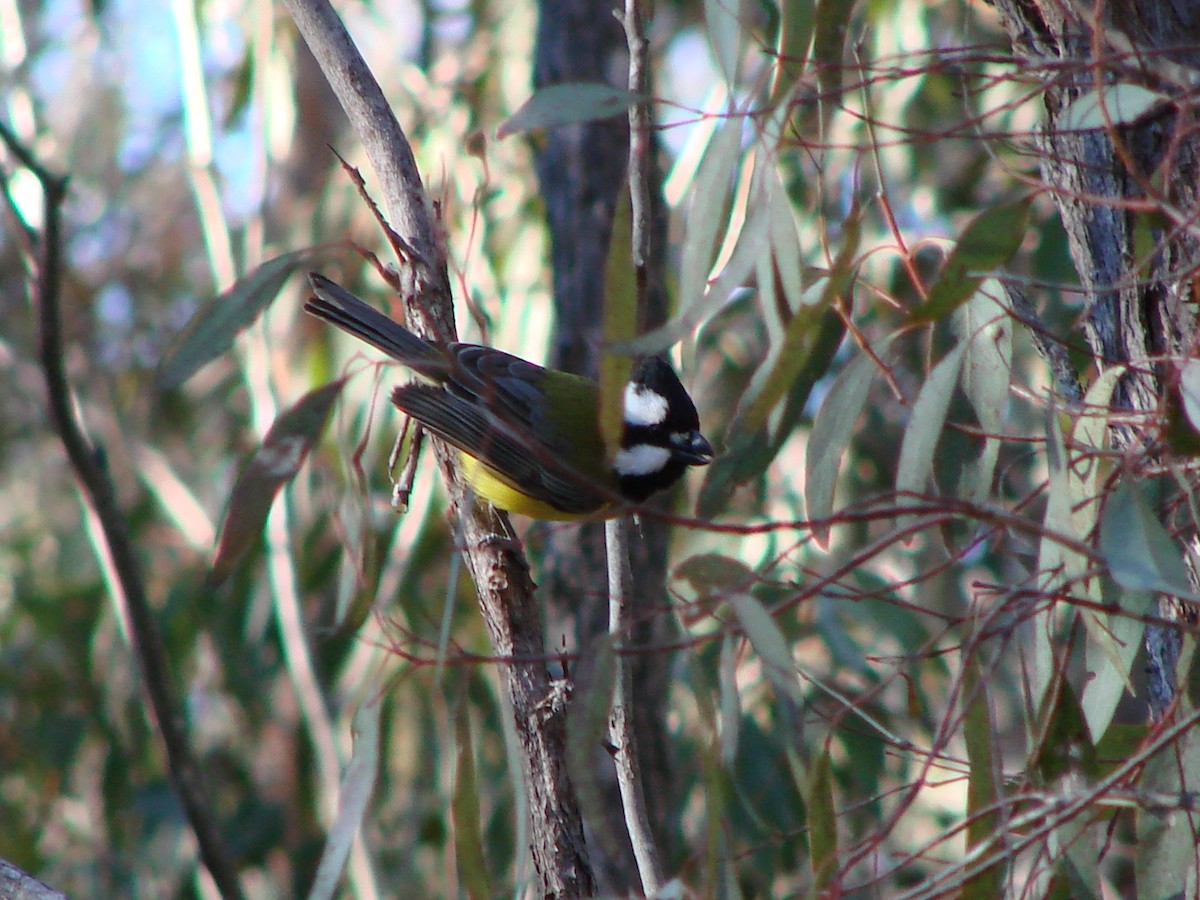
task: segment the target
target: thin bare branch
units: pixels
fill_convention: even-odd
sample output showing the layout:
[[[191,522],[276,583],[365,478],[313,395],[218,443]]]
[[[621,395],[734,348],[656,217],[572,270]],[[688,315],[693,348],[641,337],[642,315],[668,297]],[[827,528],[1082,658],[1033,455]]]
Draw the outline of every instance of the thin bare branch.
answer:
[[[66,196],[67,178],[50,173],[1,122],[0,135],[12,153],[37,177],[45,198],[44,221],[32,288],[39,321],[39,359],[47,387],[47,403],[52,423],[85,496],[101,526],[121,596],[116,598],[127,617],[131,646],[166,753],[168,773],[197,839],[201,858],[224,898],[242,897],[235,865],[222,836],[222,830],[210,808],[202,775],[186,736],[176,697],[171,687],[165,648],[150,603],[129,528],[108,472],[102,448],[90,442],[75,416],[71,390],[65,372],[60,310],[61,268],[61,209]]]

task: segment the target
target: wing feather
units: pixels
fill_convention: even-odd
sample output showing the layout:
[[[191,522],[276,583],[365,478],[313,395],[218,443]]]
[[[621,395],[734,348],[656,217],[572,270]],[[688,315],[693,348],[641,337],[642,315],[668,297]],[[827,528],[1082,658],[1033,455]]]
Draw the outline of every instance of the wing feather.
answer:
[[[460,450],[482,461],[502,479],[518,490],[565,513],[580,514],[591,512],[603,504],[605,497],[590,487],[586,478],[565,468],[553,466],[554,456],[548,448],[525,438],[508,423],[484,409],[476,398],[458,396],[456,391],[415,383],[395,388],[392,397],[393,403],[429,428],[432,432]]]

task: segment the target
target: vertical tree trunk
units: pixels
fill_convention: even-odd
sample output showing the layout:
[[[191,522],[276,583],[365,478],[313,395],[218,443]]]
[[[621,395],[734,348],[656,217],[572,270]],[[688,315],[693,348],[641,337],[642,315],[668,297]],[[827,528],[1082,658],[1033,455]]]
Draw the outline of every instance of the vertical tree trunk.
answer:
[[[537,154],[537,169],[549,219],[557,325],[550,365],[594,377],[600,360],[606,265],[615,210],[625,186],[629,147],[628,120],[622,117],[551,129]],[[535,68],[536,87],[575,81],[601,81],[624,87],[628,69],[625,33],[613,12],[620,6],[608,0],[548,0],[541,4]],[[576,647],[585,650],[608,628],[607,581],[602,524],[549,528],[540,574],[542,594],[561,627],[574,631]],[[664,731],[671,655],[657,651],[637,655],[633,671],[636,695],[635,723],[653,822],[661,848],[668,835],[664,817],[671,807],[667,747]],[[673,628],[665,590],[668,528],[646,518],[633,545],[636,599],[644,610],[643,625],[628,643],[634,647],[662,644]],[[625,829],[610,759],[597,747],[597,764],[605,794],[607,827],[590,848],[604,889],[618,893],[637,888],[636,867]],[[667,219],[655,169],[653,246],[649,262],[651,308],[640,311],[643,326],[664,322],[667,308],[663,261]]]
[[[1196,271],[1200,264],[1200,206],[1200,137],[1190,95],[1200,56],[1200,4],[1149,0],[1115,0],[1106,4],[1074,5],[1045,0],[995,0],[1017,54],[1048,79],[1044,97],[1047,114],[1040,155],[1043,180],[1053,191],[1089,305],[1085,331],[1099,369],[1119,364],[1131,367],[1114,396],[1114,405],[1146,416],[1133,416],[1113,429],[1114,444],[1121,449],[1142,449],[1153,458],[1159,451],[1161,413],[1182,361],[1194,353]],[[1106,99],[1115,85],[1140,85],[1177,99],[1157,106],[1136,119],[1103,129],[1078,130],[1068,112],[1070,103],[1104,86]],[[1175,669],[1181,641],[1176,629],[1151,627],[1146,632],[1152,713],[1159,717],[1175,696]],[[1165,617],[1192,622],[1196,613],[1176,598],[1162,597],[1159,608]],[[1181,543],[1196,544],[1195,523],[1182,524]],[[1096,22],[1093,9],[1105,17]]]

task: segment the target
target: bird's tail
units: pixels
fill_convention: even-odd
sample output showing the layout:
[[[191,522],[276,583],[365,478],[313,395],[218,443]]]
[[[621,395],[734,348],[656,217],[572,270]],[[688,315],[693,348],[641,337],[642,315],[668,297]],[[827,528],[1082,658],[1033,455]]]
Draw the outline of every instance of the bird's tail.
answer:
[[[370,344],[382,352],[419,372],[442,368],[443,355],[439,349],[411,332],[339,285],[316,272],[311,272],[308,277],[315,296],[307,301],[304,308],[307,312]]]

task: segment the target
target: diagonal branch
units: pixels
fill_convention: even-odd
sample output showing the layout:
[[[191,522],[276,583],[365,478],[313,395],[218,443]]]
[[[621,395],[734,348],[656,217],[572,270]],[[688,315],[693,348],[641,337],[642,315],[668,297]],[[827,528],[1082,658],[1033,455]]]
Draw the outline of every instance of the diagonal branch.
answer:
[[[116,598],[127,618],[130,642],[167,757],[168,774],[197,839],[201,858],[225,898],[242,897],[235,866],[207,800],[200,769],[188,743],[176,699],[170,686],[166,653],[148,598],[133,543],[100,447],[90,443],[73,411],[71,392],[64,368],[60,308],[61,273],[61,210],[66,194],[67,180],[46,170],[1,122],[0,137],[20,162],[36,176],[44,194],[44,220],[39,251],[34,262],[33,297],[39,318],[39,359],[46,383],[50,418],[84,494],[99,521],[122,596]]]
[[[474,580],[486,626],[497,654],[512,660],[503,671],[522,748],[522,761],[531,819],[532,852],[544,895],[563,898],[592,895],[595,889],[576,797],[567,775],[564,709],[553,701],[558,694],[541,659],[545,658],[542,612],[535,598],[527,563],[513,541],[496,536],[513,534],[506,517],[474,502],[457,477],[457,458],[439,441],[433,441],[438,462],[460,521],[465,559]],[[410,146],[381,89],[327,0],[287,0],[286,6],[338,98],[379,179],[391,224],[404,243],[399,285],[411,326],[421,335],[445,341],[454,337],[451,290],[445,261],[426,194]]]

